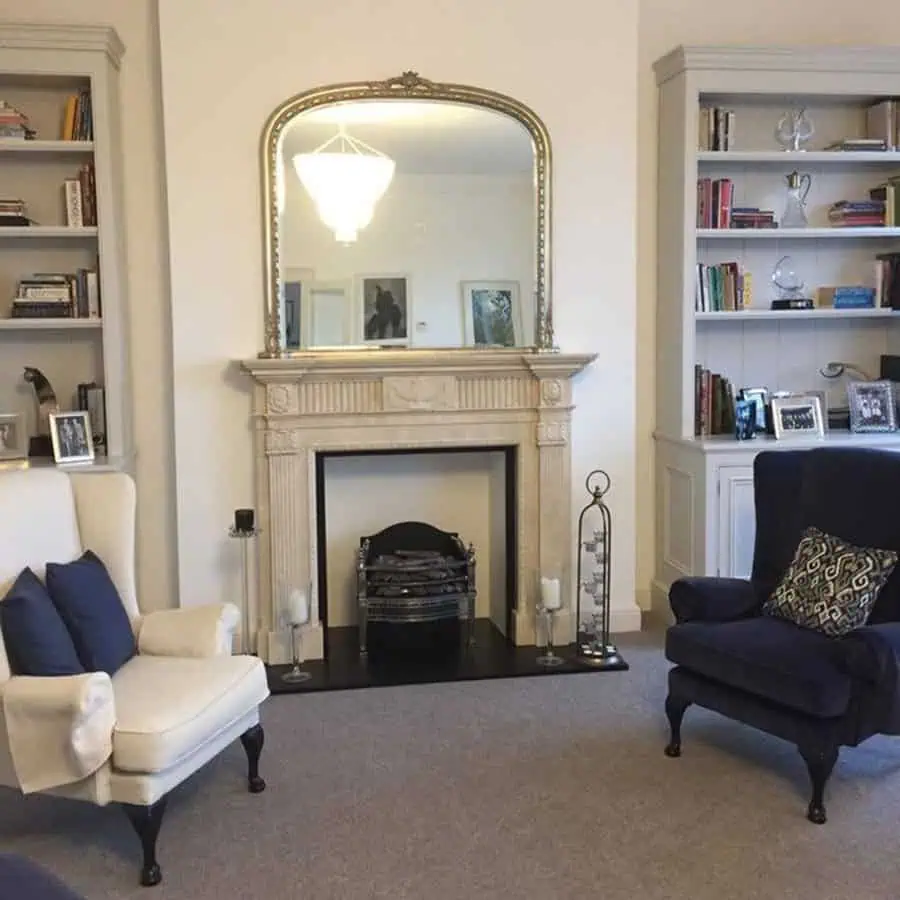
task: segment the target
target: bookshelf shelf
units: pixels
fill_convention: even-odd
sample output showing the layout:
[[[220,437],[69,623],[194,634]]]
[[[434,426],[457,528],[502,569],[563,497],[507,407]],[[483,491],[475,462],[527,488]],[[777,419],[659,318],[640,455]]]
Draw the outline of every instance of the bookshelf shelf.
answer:
[[[0,413],[21,414],[26,438],[38,433],[36,391],[22,379],[26,367],[38,368],[49,381],[61,410],[88,409],[96,438],[96,462],[77,469],[96,471],[129,468],[134,458],[131,425],[130,370],[127,319],[127,278],[124,258],[121,131],[118,83],[123,44],[112,27],[83,25],[46,27],[23,24],[0,24],[0,67],[3,99],[10,109],[5,119],[8,137],[0,138],[0,353]],[[53,465],[52,460],[31,459],[23,465]],[[42,315],[50,306],[55,316]]]
[[[36,226],[14,226],[0,227],[0,238],[29,240],[54,239],[61,239],[82,240],[88,238],[96,238],[99,232],[97,227],[44,226],[34,225]]]
[[[28,140],[6,139],[0,138],[0,154],[50,154],[54,155],[63,154],[91,154],[94,150],[94,141],[54,140]]]
[[[900,238],[900,228],[894,227],[876,226],[878,227],[818,227],[796,228],[728,228],[696,229],[696,237],[701,240],[741,240],[769,241],[836,240],[834,241],[896,238]]]
[[[792,167],[814,165],[854,166],[863,165],[879,165],[900,167],[900,152],[893,151],[740,151],[697,151],[697,161],[702,164],[713,164],[717,166],[747,165],[776,166],[782,165]]]
[[[659,100],[656,320],[657,332],[655,459],[657,524],[653,601],[665,607],[668,586],[684,575],[747,577],[750,573],[755,535],[753,464],[758,452],[810,446],[875,446],[900,452],[900,433],[860,435],[828,430],[823,439],[734,439],[733,398],[741,388],[817,394],[829,410],[846,409],[849,374],[828,380],[820,373],[829,362],[842,362],[877,375],[883,356],[900,354],[900,285],[900,149],[871,149],[860,141],[882,141],[886,148],[900,147],[900,104],[888,100],[900,96],[900,48],[805,47],[800,48],[693,46],[677,48],[655,63]],[[877,308],[780,310],[766,308],[777,295],[772,276],[777,267],[795,273],[805,296],[827,297],[829,289],[874,288]],[[814,148],[840,143],[859,149],[791,151],[777,150],[775,131],[783,117],[802,106],[814,127]],[[794,172],[808,185],[806,229],[764,227],[783,218],[788,176]],[[757,228],[697,228],[694,224],[734,223],[734,217]],[[831,216],[862,223],[863,227],[831,227]]]
[[[824,320],[869,319],[895,319],[900,322],[900,311],[884,308],[840,309],[822,308],[806,310],[747,309],[730,311],[694,312],[694,319],[699,322],[729,322],[800,321],[814,319]]]
[[[76,463],[56,465],[52,459],[38,458],[0,460],[0,471],[12,469],[41,468],[57,468],[68,472],[83,471],[100,472],[119,471],[128,466],[130,461],[120,457],[96,456],[93,461],[82,463]]]
[[[102,330],[103,324],[102,320],[98,318],[62,318],[58,319],[50,318],[8,318],[0,320],[0,331],[75,331]]]

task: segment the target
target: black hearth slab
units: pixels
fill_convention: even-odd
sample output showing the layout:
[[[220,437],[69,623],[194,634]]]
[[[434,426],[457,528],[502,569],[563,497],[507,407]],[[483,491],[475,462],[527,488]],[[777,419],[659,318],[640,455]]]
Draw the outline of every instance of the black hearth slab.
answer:
[[[296,693],[500,678],[564,675],[597,671],[574,660],[574,645],[555,649],[565,659],[564,664],[547,669],[535,662],[541,651],[534,647],[518,647],[511,645],[488,619],[478,619],[475,624],[475,646],[444,661],[414,660],[401,655],[389,662],[373,660],[360,656],[358,650],[358,630],[356,626],[327,628],[328,661],[316,660],[305,663],[303,667],[312,677],[301,684],[286,684],[280,677],[290,669],[290,665],[275,665],[266,667],[271,694]],[[627,663],[618,671],[627,669]]]

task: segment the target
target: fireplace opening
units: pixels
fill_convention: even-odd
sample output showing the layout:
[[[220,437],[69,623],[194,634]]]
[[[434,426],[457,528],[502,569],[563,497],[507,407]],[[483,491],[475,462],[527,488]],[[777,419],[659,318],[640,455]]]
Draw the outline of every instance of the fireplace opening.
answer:
[[[467,546],[457,533],[443,531],[427,523],[408,521],[389,526],[376,534],[361,537],[357,568],[359,635],[360,653],[370,653],[372,659],[391,659],[398,653],[430,657],[435,653],[443,655],[465,649],[474,639],[476,588],[476,562],[474,545]]]
[[[517,449],[514,445],[376,450],[320,451],[315,455],[316,551],[317,583],[326,662],[352,654],[369,661],[437,654],[451,657],[465,652],[473,632],[499,645],[510,643],[517,600]],[[374,606],[360,607],[360,593],[374,597]],[[469,566],[470,544],[478,569]],[[415,585],[403,596],[403,583]],[[410,602],[398,603],[395,599],[406,596]],[[359,653],[363,642],[368,653]]]

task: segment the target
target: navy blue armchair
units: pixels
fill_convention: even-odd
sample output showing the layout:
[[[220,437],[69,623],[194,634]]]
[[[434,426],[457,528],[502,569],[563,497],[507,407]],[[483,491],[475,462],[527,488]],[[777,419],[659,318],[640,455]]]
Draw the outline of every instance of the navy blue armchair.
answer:
[[[855,746],[875,734],[900,734],[900,565],[896,566],[881,590],[866,624],[838,638],[762,613],[762,607],[790,565],[805,528],[810,525],[858,546],[900,551],[900,453],[859,448],[818,448],[810,450],[763,451],[756,456],[754,467],[756,538],[751,579],[691,577],[674,581],[668,597],[676,622],[666,632],[665,653],[671,663],[665,709],[672,731],[665,755],[680,757],[682,718],[690,704],[697,704],[796,744],[807,766],[812,788],[807,817],[818,825],[825,822],[824,790],[842,746]]]

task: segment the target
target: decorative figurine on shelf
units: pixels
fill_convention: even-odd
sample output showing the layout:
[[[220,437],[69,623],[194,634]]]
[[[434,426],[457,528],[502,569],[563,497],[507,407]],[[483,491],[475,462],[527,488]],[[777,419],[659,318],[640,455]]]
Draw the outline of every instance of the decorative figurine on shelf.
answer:
[[[775,131],[775,138],[785,151],[799,152],[805,149],[802,145],[810,139],[815,132],[813,124],[806,112],[805,107],[784,113],[778,122]]]
[[[610,639],[611,543],[611,515],[604,499],[611,485],[608,473],[598,469],[588,474],[585,485],[591,499],[578,518],[578,542],[576,593],[576,660],[593,668],[608,670],[628,670],[628,665]],[[587,579],[583,564],[586,557],[593,561],[593,570]],[[583,608],[582,595],[590,597],[590,603]]]
[[[773,284],[777,290],[777,297],[771,301],[771,309],[776,310],[809,309],[814,307],[813,299],[807,295],[805,282],[798,272],[791,256],[785,255],[778,260],[773,268],[771,278]]]
[[[234,514],[234,521],[228,532],[229,537],[241,540],[242,551],[242,595],[241,618],[240,647],[241,653],[248,654],[253,653],[250,624],[250,579],[249,548],[250,540],[259,534],[259,530],[255,524],[254,509],[235,509]],[[257,643],[259,638],[259,633],[257,628]]]
[[[37,405],[36,418],[36,434],[29,441],[29,457],[54,457],[50,434],[50,415],[59,413],[59,406],[56,395],[47,377],[38,368],[27,366],[24,369],[24,380],[33,386]]]

